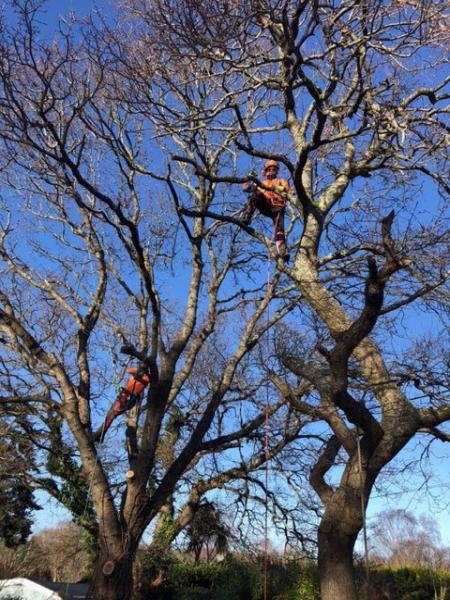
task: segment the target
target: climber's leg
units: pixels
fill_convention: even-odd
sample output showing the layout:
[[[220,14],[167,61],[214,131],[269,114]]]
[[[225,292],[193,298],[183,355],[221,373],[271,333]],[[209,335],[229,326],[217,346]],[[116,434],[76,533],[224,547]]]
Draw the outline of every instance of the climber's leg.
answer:
[[[274,232],[275,242],[278,254],[282,257],[285,262],[289,262],[288,261],[290,257],[287,253],[286,240],[284,226],[284,218],[285,208],[272,207],[272,218],[274,225]]]
[[[102,443],[104,440],[105,435],[115,418],[136,404],[136,400],[134,394],[129,394],[126,390],[122,389],[112,406],[109,410],[102,425],[94,434],[94,441]]]

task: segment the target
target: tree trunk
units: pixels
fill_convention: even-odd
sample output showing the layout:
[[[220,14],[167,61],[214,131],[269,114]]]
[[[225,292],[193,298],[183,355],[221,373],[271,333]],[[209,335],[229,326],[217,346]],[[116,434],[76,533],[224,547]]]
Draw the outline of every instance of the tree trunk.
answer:
[[[355,584],[353,561],[353,550],[357,535],[348,535],[341,531],[337,527],[330,530],[324,531],[319,528],[318,539],[318,560],[321,595],[321,600],[358,600]]]
[[[93,596],[96,600],[131,600],[133,592],[133,556],[131,551],[118,558],[108,556],[101,552],[97,561],[94,577]]]

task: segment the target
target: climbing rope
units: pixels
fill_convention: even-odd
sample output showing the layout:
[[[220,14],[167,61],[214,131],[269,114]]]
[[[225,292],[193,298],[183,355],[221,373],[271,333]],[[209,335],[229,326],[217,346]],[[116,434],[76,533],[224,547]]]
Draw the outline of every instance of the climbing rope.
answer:
[[[269,450],[269,437],[270,429],[269,414],[270,406],[269,387],[266,383],[266,392],[264,430],[265,473],[265,505],[264,528],[264,558],[263,581],[263,600],[268,600],[268,569],[269,559],[268,536],[268,514],[269,510],[268,505],[269,464],[270,453]],[[267,330],[266,335],[267,349],[266,347],[267,357],[266,364],[268,364],[270,355],[270,339],[269,335],[270,315],[270,299],[267,308]],[[270,293],[270,282],[271,260],[270,248],[269,246],[267,257],[266,292],[267,298]],[[273,236],[275,238],[275,228]]]
[[[266,492],[265,503],[265,512],[264,535],[264,592],[263,596],[264,600],[268,600],[268,564],[269,560],[268,545],[268,494],[269,472],[269,422],[268,385],[267,387],[267,395],[265,413],[265,434],[264,438],[265,452],[265,488]]]

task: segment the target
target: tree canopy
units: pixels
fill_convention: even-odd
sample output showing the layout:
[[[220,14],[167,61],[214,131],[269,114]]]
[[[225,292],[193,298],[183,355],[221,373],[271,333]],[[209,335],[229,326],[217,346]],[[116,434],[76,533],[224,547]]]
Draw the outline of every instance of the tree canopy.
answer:
[[[113,24],[98,13],[82,24],[65,19],[51,43],[39,31],[40,2],[25,0],[9,3],[18,13],[14,24],[4,18],[0,41],[1,267],[0,313],[2,373],[10,388],[1,410],[17,398],[29,408],[28,437],[46,458],[48,473],[38,473],[39,484],[68,506],[97,541],[98,561],[95,579],[97,598],[129,598],[131,567],[142,533],[155,521],[155,541],[169,543],[192,519],[205,494],[218,488],[243,520],[260,529],[266,500],[285,535],[308,546],[312,537],[303,529],[305,510],[319,514],[318,552],[323,600],[356,599],[351,557],[372,487],[381,471],[418,432],[446,441],[450,409],[442,324],[448,293],[448,181],[448,78],[445,73],[448,13],[443,2],[274,1],[200,3],[193,0],[124,0]],[[242,220],[242,184],[248,180],[260,185],[259,165],[268,159],[277,160],[293,188],[287,199],[287,239],[292,261],[286,265],[276,254],[268,219]],[[129,360],[147,366],[151,379],[148,393],[127,415],[125,433],[116,420],[104,446],[95,446],[92,434],[107,405],[113,401]],[[269,490],[263,472],[268,459],[273,467]],[[270,420],[269,442],[264,444],[266,412]],[[427,323],[415,326],[423,314]]]

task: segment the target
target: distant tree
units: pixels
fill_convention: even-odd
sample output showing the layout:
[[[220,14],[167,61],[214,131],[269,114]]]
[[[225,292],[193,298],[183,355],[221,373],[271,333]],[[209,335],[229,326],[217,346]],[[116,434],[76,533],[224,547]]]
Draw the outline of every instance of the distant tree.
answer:
[[[29,536],[33,520],[32,512],[40,509],[33,497],[32,476],[35,469],[34,460],[34,450],[32,445],[23,433],[18,432],[11,423],[1,420],[0,425],[0,538],[7,547],[14,547],[24,543]],[[0,419],[2,406],[0,403]]]
[[[407,511],[398,509],[385,510],[378,514],[371,528],[370,542],[371,560],[380,563],[395,567],[422,566],[437,570],[441,569],[446,570],[450,567],[450,548],[443,545],[438,525],[435,519],[428,515],[417,516]]]
[[[11,548],[7,547],[2,543],[0,543],[0,579],[5,579],[17,577],[24,577],[42,579],[48,578],[48,572],[45,564],[37,549],[31,542],[27,542],[16,547]]]
[[[185,531],[187,541],[187,550],[194,553],[195,564],[199,562],[203,553],[207,562],[211,561],[217,555],[226,551],[228,547],[231,535],[231,532],[224,522],[221,513],[214,504],[207,502],[203,502],[197,509],[191,522]]]
[[[93,565],[92,556],[89,551],[89,545],[86,541],[83,529],[72,522],[61,522],[56,527],[45,529],[34,535],[26,542],[15,548],[9,548],[0,545],[0,578],[23,577],[42,579],[47,579],[54,581],[77,582],[86,578],[91,574]]]
[[[83,537],[83,530],[73,522],[61,522],[57,526],[43,530],[32,537],[31,543],[40,559],[46,566],[48,574],[52,581],[78,582],[89,576],[92,571],[92,564],[87,545]]]

